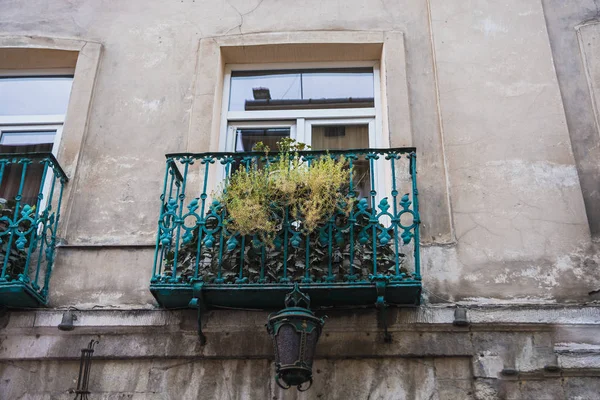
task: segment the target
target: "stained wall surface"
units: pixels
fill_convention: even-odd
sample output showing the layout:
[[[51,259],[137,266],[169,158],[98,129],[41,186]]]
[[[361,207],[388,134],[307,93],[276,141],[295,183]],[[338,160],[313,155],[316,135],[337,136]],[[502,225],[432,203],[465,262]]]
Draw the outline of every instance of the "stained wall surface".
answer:
[[[365,2],[288,4],[266,0],[254,3],[181,1],[166,7],[159,1],[133,1],[118,4],[86,1],[29,3],[25,8],[20,1],[3,0],[0,32],[2,36],[65,38],[101,43],[102,49],[86,126],[61,230],[65,246],[60,249],[53,282],[67,281],[69,285],[52,284],[52,305],[154,306],[146,288],[155,231],[165,152],[207,150],[215,140],[209,127],[219,123],[221,75],[215,72],[223,66],[200,56],[208,44],[235,38],[238,42],[257,34],[304,33],[314,42],[338,41],[326,32],[380,32],[382,44],[393,33],[400,33],[403,57],[397,57],[399,42],[389,41],[384,49],[388,82],[383,125],[393,121],[398,111],[407,112],[406,123],[386,126],[391,142],[418,146],[421,193],[423,258],[426,289],[442,299],[470,301],[583,301],[600,284],[589,228],[595,224],[589,183],[598,177],[582,173],[571,149],[581,145],[569,134],[542,3],[534,1],[484,2],[435,1]],[[404,92],[409,111],[402,108],[396,92]],[[395,79],[395,70],[402,70],[406,80]]]
[[[105,398],[190,398],[204,392],[215,398],[351,398],[350,393],[380,398],[439,399],[553,398],[593,398],[600,366],[599,344],[589,330],[599,326],[600,274],[600,116],[600,39],[598,1],[526,0],[349,0],[345,1],[237,0],[124,1],[60,0],[0,0],[0,71],[28,66],[48,51],[43,67],[73,67],[86,79],[73,88],[77,101],[69,106],[59,158],[70,176],[59,234],[61,241],[51,281],[50,310],[0,315],[0,390],[11,398],[66,398],[76,372],[79,346],[97,336],[107,345],[99,354],[97,387]],[[223,318],[219,312],[210,314],[214,336],[205,349],[196,342],[194,313],[173,314],[159,310],[149,288],[166,153],[213,150],[218,143],[224,67],[229,62],[381,60],[383,98],[380,123],[391,146],[417,146],[422,226],[423,306],[398,327],[392,347],[381,347],[381,326],[373,313],[332,314],[333,332],[317,362],[319,380],[306,396],[279,392],[271,381],[272,357],[262,336],[264,317],[240,311]],[[251,353],[236,350],[220,325],[226,317],[235,321],[238,339],[252,332]],[[63,310],[71,307],[80,312],[79,331],[64,333],[55,330]],[[454,305],[470,306],[474,328],[452,328]],[[556,364],[566,372],[547,376]],[[326,381],[341,389],[325,393]],[[511,378],[501,374],[513,368],[520,372]],[[96,320],[95,312],[118,313]],[[154,324],[155,312],[166,320]]]

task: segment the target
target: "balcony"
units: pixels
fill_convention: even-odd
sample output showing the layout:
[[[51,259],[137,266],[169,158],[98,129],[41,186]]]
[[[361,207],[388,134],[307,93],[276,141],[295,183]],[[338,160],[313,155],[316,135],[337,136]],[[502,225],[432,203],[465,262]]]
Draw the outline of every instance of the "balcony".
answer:
[[[150,290],[160,305],[166,308],[203,307],[253,309],[281,309],[286,294],[296,282],[302,291],[310,295],[312,307],[353,307],[379,305],[415,306],[420,304],[421,284],[419,249],[419,221],[416,158],[415,148],[392,148],[320,152],[316,151],[299,152],[295,154],[307,165],[320,157],[344,158],[350,167],[350,183],[347,195],[353,205],[348,213],[333,215],[327,222],[308,234],[303,228],[304,222],[286,209],[280,217],[277,233],[271,243],[267,244],[255,235],[244,236],[229,229],[227,210],[218,197],[233,172],[243,166],[247,168],[262,168],[278,159],[279,155],[254,152],[238,153],[167,154],[167,159]],[[356,179],[357,171],[363,171],[361,182]]]
[[[55,255],[57,229],[59,222],[61,201],[64,187],[68,179],[52,153],[13,153],[0,155],[0,230],[0,306],[15,308],[30,308],[48,305],[48,288]]]

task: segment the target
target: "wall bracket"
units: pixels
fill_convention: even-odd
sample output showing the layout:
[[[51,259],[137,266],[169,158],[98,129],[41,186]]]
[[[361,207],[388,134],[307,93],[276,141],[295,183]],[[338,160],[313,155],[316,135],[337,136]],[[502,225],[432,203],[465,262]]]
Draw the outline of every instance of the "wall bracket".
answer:
[[[201,281],[193,283],[193,296],[189,303],[189,308],[197,308],[197,321],[198,335],[201,346],[206,344],[206,337],[202,331],[202,314],[206,307],[203,297],[202,289],[203,289],[204,282]]]
[[[391,277],[379,274],[377,275],[371,275],[370,280],[375,283],[376,293],[377,291],[377,297],[375,305],[378,310],[378,318],[384,329],[384,343],[392,343],[392,337],[388,330],[387,312],[388,305],[385,300],[385,294],[386,288],[390,278]]]

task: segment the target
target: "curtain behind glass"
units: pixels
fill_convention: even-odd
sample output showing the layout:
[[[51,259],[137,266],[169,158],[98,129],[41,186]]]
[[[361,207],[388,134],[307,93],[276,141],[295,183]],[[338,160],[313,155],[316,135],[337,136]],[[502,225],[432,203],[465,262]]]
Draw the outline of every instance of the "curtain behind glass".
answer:
[[[33,160],[33,162],[27,166],[25,181],[23,188],[21,204],[28,204],[34,206],[37,202],[37,197],[39,193],[43,171],[43,165],[39,163],[39,160]],[[22,164],[8,164],[5,168],[0,186],[0,197],[9,200],[13,200],[18,193],[21,180],[22,168]],[[14,146],[0,145],[0,153],[51,152],[53,143],[32,145]]]
[[[369,127],[366,125],[344,125],[337,127],[312,125],[312,135],[311,146],[313,150],[335,150],[358,149],[364,149],[369,147]],[[370,189],[370,171],[368,161],[361,157],[353,162],[353,177],[354,185],[359,197],[368,197]]]

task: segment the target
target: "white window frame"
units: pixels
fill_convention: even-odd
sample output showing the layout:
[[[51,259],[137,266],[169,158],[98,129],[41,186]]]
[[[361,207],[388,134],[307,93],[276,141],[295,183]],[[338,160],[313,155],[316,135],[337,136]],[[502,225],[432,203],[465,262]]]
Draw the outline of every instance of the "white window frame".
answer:
[[[52,153],[56,158],[62,134],[62,129],[66,116],[66,111],[65,114],[49,115],[40,115],[36,114],[26,115],[18,115],[0,116],[0,132],[7,131],[17,131],[56,130],[52,149]],[[51,68],[49,69],[34,69],[10,70],[0,71],[0,78],[7,77],[24,77],[28,76],[37,77],[51,77],[74,76],[75,70],[72,68]]]
[[[265,122],[255,121],[251,121],[229,122],[226,140],[227,140],[226,147],[226,151],[235,152],[236,146],[235,140],[236,138],[235,134],[237,129],[253,128],[257,127],[262,128],[290,128],[290,136],[293,140],[297,137],[296,128],[296,122],[294,119],[289,121],[271,121]]]
[[[62,136],[63,125],[62,123],[46,124],[30,124],[12,125],[4,124],[0,123],[0,143],[5,132],[18,132],[55,131],[51,153],[56,157],[59,146],[59,143]],[[24,142],[23,145],[27,145]]]
[[[375,116],[370,118],[347,118],[339,119],[335,118],[321,119],[305,119],[304,122],[303,136],[296,140],[312,146],[312,129],[313,125],[322,126],[331,126],[342,125],[346,126],[351,125],[368,125],[369,137],[369,142],[368,147],[373,148],[377,148],[377,135],[372,133],[376,133],[376,120]]]
[[[372,118],[374,122],[369,128],[369,145],[373,147],[389,147],[389,138],[383,138],[381,104],[381,83],[379,62],[373,61],[365,62],[285,63],[253,64],[229,64],[225,66],[222,100],[220,136],[218,143],[218,152],[233,151],[231,143],[233,139],[228,138],[231,125],[238,125],[244,122],[257,121],[263,121],[263,124],[272,124],[276,121],[296,120],[296,137],[291,137],[301,142],[306,143],[308,132],[305,121],[335,119],[338,124],[340,120],[348,121],[361,118]],[[229,111],[231,83],[231,76],[233,71],[281,70],[292,69],[361,68],[359,67],[373,67],[374,107],[364,108],[322,109],[288,110]]]
[[[55,131],[51,153],[57,158],[59,148],[66,114],[65,110],[65,114],[49,115],[28,114],[18,115],[0,116],[0,141],[5,131],[16,132],[21,131],[25,132],[40,131]],[[74,78],[75,69],[71,68],[56,68],[52,69],[11,70],[0,71],[0,77],[24,77],[28,76],[43,77],[56,77],[71,76]],[[45,209],[50,190],[53,172],[49,168],[49,172],[44,183],[42,192],[43,198],[40,207],[41,210]]]

